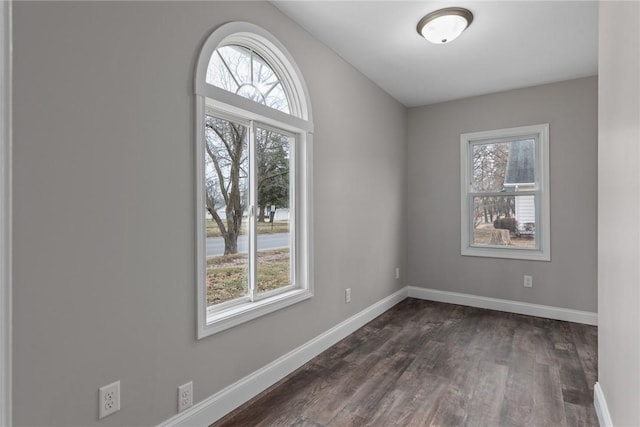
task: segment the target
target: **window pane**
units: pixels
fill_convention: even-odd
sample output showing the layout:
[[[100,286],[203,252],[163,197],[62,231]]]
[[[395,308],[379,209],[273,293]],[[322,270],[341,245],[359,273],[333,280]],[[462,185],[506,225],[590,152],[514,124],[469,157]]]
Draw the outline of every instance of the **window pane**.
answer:
[[[289,103],[282,88],[281,81],[271,66],[261,57],[250,49],[240,46],[231,45],[218,48],[213,54],[207,67],[206,82],[210,84],[241,96],[256,102],[286,113],[290,113]]]
[[[474,192],[492,192],[532,190],[535,185],[535,139],[526,139],[507,142],[472,144],[472,186]]]
[[[248,254],[246,209],[248,205],[249,190],[248,185],[248,130],[245,126],[226,120],[206,115],[205,120],[205,200],[207,241],[206,245],[207,267],[207,307],[246,296],[248,292]]]
[[[263,293],[289,285],[291,281],[290,238],[290,220],[292,201],[290,187],[291,154],[289,137],[272,131],[258,128],[256,132],[256,177],[258,210],[257,211],[257,293]]]
[[[234,93],[239,89],[240,85],[236,80],[234,74],[232,74],[230,69],[219,53],[219,50],[212,55],[207,71],[206,78],[206,82],[213,85]]]
[[[524,196],[511,196],[489,197],[477,196],[473,198],[473,228],[472,245],[489,245],[528,248],[536,248],[535,231],[535,196],[531,195]]]

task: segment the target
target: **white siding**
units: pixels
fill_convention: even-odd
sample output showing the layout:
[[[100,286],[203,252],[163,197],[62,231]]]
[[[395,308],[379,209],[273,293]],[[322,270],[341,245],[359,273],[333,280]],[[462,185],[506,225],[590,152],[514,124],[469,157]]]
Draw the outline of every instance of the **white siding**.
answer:
[[[289,209],[287,208],[280,208],[276,210],[274,218],[275,221],[287,221],[290,219],[289,216]]]
[[[515,204],[516,218],[519,224],[530,223],[535,223],[535,205],[534,196],[520,196],[515,198]]]

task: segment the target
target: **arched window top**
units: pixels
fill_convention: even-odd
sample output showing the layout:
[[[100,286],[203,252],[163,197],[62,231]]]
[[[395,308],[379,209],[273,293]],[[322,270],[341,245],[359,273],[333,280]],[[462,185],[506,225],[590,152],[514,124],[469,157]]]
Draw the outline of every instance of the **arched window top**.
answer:
[[[286,49],[275,37],[261,27],[245,22],[233,22],[221,26],[210,35],[202,48],[196,69],[195,84],[195,93],[207,98],[207,105],[222,106],[224,110],[235,111],[264,120],[265,118],[311,132],[312,128],[311,109],[307,89],[299,69]]]
[[[256,102],[286,113],[290,114],[289,102],[285,94],[281,80],[270,65],[254,51],[245,47],[237,45],[226,45],[216,49],[210,59],[205,80],[208,84],[221,88]]]

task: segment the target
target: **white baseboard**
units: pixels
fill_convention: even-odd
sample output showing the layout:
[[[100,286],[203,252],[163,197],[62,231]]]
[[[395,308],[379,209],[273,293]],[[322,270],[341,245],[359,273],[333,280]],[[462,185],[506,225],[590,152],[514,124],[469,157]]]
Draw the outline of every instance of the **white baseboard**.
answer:
[[[181,413],[160,424],[159,427],[190,426],[205,426],[210,425],[282,379],[318,355],[389,309],[407,297],[406,287],[381,300],[351,317],[306,343],[197,404]]]
[[[408,286],[408,296],[414,298],[448,303],[469,306],[526,315],[573,322],[591,325],[597,325],[597,313],[582,311],[550,306],[526,303],[522,302],[485,297],[468,294],[430,289],[420,287]]]
[[[594,402],[595,410],[597,415],[598,421],[601,427],[613,427],[613,423],[611,418],[603,391],[599,383],[596,381],[594,388]]]

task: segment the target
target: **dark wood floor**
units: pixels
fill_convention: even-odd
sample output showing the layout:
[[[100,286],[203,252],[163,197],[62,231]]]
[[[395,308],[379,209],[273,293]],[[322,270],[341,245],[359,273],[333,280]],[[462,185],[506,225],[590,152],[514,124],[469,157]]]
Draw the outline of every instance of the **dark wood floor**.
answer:
[[[546,426],[598,426],[593,404],[593,388],[597,375],[597,327],[414,299],[407,299],[326,351],[270,389],[218,422],[215,426]]]

